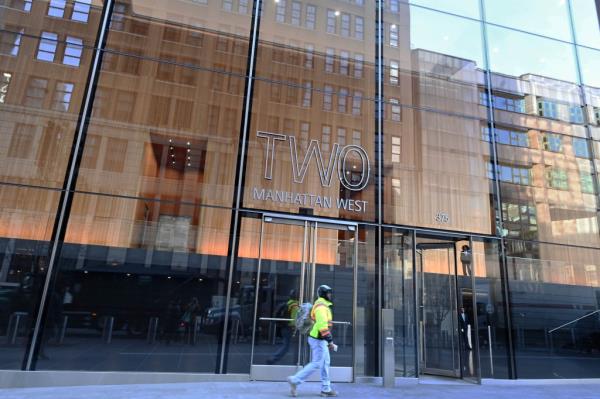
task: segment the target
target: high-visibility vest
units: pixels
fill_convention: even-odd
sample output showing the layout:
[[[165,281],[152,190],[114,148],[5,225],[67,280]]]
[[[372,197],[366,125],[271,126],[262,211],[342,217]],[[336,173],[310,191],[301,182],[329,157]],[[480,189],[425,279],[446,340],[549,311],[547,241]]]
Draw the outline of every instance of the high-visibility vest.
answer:
[[[309,334],[312,337],[318,339],[327,339],[328,336],[331,336],[332,319],[332,313],[331,309],[332,303],[323,298],[318,298],[313,305],[310,316],[313,321],[315,322]]]

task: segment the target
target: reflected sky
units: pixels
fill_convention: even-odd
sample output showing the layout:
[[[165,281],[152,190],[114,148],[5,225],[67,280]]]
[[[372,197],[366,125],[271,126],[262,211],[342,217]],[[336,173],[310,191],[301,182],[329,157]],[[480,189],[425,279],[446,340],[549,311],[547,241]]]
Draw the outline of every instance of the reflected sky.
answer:
[[[598,21],[598,15],[596,9],[595,0],[572,0],[572,4],[573,16],[575,24],[576,38],[578,43],[584,45],[594,47],[600,49],[600,25]]]
[[[470,60],[475,61],[478,67],[483,68],[483,53],[481,39],[480,23],[478,22],[450,15],[427,10],[417,7],[411,7],[411,25],[410,40],[412,49],[423,49]]]
[[[410,3],[432,8],[439,10],[453,13],[479,19],[480,18],[479,5],[479,0],[410,0]]]
[[[518,29],[564,40],[571,41],[571,37],[569,21],[568,8],[566,0],[485,0],[486,19],[487,21]]]
[[[490,68],[493,72],[497,72],[509,75],[518,76],[529,73],[576,83],[576,69],[573,46],[569,44],[494,26],[488,26],[489,47],[490,55]]]
[[[579,47],[579,53],[583,83],[588,86],[600,88],[600,51],[593,50],[587,48]]]

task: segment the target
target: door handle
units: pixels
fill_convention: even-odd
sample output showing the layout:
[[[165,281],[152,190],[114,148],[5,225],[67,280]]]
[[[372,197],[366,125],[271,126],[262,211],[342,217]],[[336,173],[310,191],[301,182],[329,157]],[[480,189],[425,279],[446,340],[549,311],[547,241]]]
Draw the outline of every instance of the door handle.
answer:
[[[290,322],[288,321],[292,321],[295,319],[279,318],[274,318],[262,317],[258,319],[261,321],[279,321],[283,322],[285,321]]]

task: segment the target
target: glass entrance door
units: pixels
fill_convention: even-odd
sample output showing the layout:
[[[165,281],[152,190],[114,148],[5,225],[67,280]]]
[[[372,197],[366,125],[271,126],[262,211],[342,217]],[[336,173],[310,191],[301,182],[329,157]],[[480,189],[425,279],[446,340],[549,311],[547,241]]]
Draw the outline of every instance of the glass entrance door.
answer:
[[[335,222],[312,218],[301,218],[269,214],[265,214],[262,219],[259,244],[259,254],[251,361],[251,378],[257,380],[283,380],[311,360],[306,337],[296,332],[293,325],[299,304],[315,301],[317,287],[325,283],[333,288],[333,338],[339,349],[331,358],[331,381],[342,382],[353,382],[354,350],[354,319],[356,296],[357,225],[353,223]],[[320,375],[314,374],[313,379],[318,380]]]
[[[435,237],[422,237],[417,237],[416,250],[416,265],[419,278],[418,301],[419,331],[420,339],[419,352],[420,374],[429,374],[460,378],[474,382],[479,382],[477,333],[477,322],[472,299],[473,287],[473,276],[471,270],[471,246],[469,240],[442,239]]]

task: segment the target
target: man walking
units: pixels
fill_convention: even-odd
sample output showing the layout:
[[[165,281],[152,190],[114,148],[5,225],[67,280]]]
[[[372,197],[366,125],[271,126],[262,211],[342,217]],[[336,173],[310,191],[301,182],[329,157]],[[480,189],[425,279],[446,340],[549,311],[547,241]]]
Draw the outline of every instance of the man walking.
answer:
[[[310,315],[314,324],[309,334],[308,341],[311,351],[311,361],[301,370],[294,375],[287,378],[291,388],[291,395],[296,397],[297,386],[304,382],[315,371],[320,370],[322,387],[321,392],[321,397],[333,397],[337,396],[337,392],[331,388],[330,375],[329,377],[330,357],[329,350],[337,351],[337,346],[333,343],[333,339],[331,331],[332,323],[332,288],[326,285],[322,285],[317,289],[318,298],[314,303]]]

